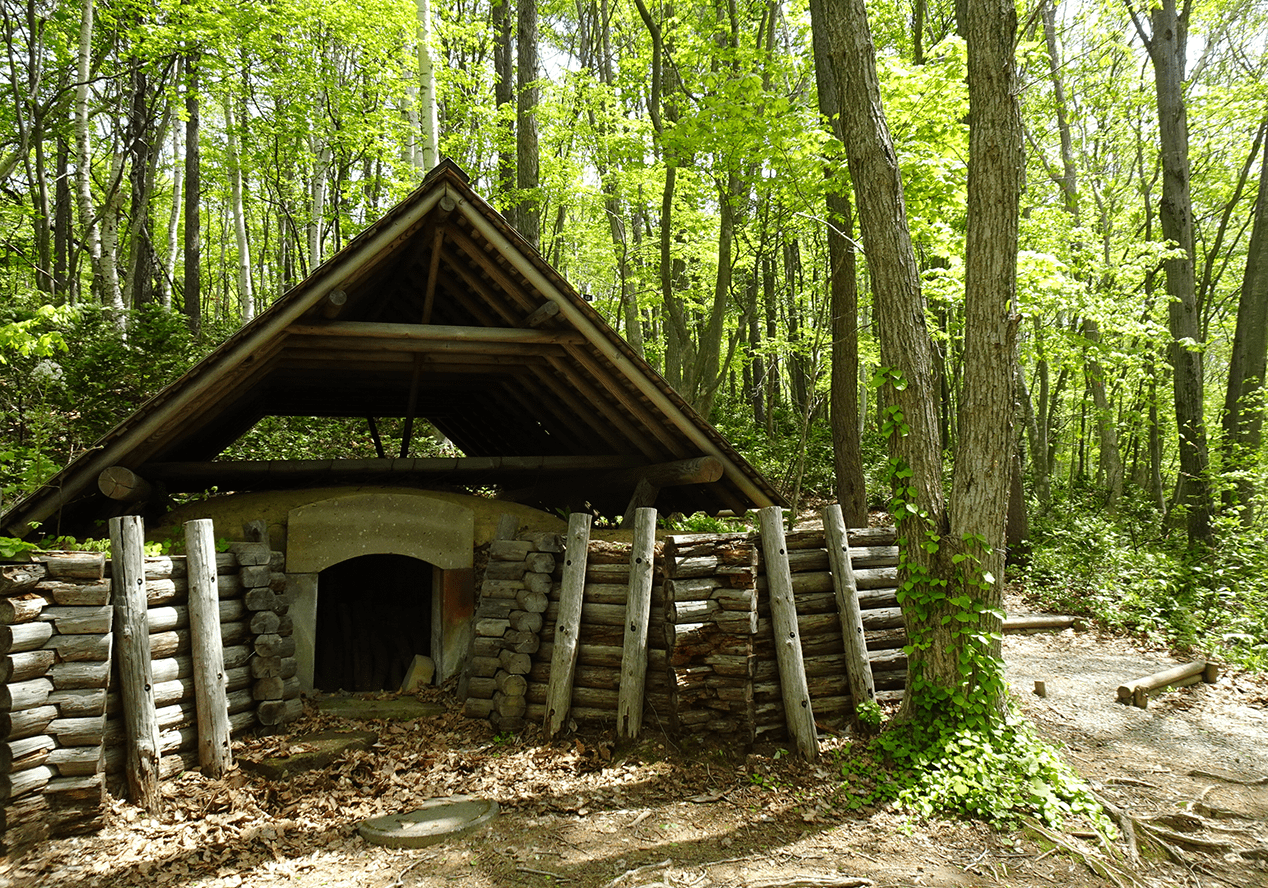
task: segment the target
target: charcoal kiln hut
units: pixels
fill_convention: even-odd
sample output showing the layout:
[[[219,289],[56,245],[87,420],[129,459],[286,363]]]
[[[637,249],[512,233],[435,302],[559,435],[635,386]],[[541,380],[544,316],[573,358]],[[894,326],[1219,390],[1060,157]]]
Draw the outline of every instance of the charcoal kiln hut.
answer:
[[[462,636],[473,605],[473,551],[492,534],[477,519],[478,505],[458,494],[474,492],[557,514],[580,510],[611,516],[629,516],[637,506],[684,512],[744,511],[781,501],[774,489],[600,318],[590,305],[473,190],[463,170],[444,160],[414,193],[29,497],[0,517],[0,533],[24,537],[32,531],[104,538],[107,518],[140,514],[152,528],[167,522],[173,496],[206,491],[274,494],[255,516],[213,501],[181,515],[268,517],[294,593],[301,650],[316,635],[317,577],[329,587],[357,587],[368,574],[383,581],[373,587],[422,589],[439,681],[456,673],[466,653]],[[354,418],[375,446],[373,457],[290,460],[225,458],[225,452],[271,417]],[[414,451],[425,430],[452,443],[455,456],[421,457]],[[242,522],[221,520],[218,533],[235,539]],[[318,663],[304,662],[300,673],[310,686]]]

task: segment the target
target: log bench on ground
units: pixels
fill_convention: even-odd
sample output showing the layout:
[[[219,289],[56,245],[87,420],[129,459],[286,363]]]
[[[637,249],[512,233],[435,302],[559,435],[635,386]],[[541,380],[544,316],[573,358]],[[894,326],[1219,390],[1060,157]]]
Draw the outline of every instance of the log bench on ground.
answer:
[[[1126,682],[1117,688],[1117,698],[1121,703],[1134,705],[1142,709],[1147,708],[1149,696],[1168,688],[1188,686],[1199,682],[1214,683],[1219,677],[1219,665],[1202,660],[1197,660],[1190,663],[1180,665]]]

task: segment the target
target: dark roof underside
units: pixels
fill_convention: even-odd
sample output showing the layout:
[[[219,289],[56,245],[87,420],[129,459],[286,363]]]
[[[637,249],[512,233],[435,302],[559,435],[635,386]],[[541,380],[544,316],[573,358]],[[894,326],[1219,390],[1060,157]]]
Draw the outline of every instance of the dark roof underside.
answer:
[[[419,190],[107,436],[101,443],[5,516],[3,526],[13,533],[29,522],[56,519],[65,532],[135,508],[100,495],[96,478],[107,466],[124,466],[164,490],[203,489],[211,484],[238,489],[382,481],[417,486],[455,485],[493,487],[533,505],[577,507],[586,504],[605,514],[621,514],[638,482],[640,468],[704,459],[722,463],[721,477],[705,483],[666,482],[653,501],[661,511],[740,510],[781,502],[773,488],[701,418],[468,186],[463,172],[447,161],[430,174]],[[266,415],[402,418],[429,422],[469,458],[515,458],[505,464],[467,459],[446,475],[434,463],[376,460],[285,467],[221,466],[212,461]]]

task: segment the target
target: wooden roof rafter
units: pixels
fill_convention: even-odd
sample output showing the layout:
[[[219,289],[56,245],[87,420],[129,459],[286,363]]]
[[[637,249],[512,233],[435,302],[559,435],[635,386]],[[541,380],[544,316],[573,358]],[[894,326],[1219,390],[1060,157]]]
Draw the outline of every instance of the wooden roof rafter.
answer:
[[[69,521],[89,521],[118,509],[94,493],[97,474],[115,465],[133,470],[199,456],[213,456],[267,415],[426,417],[466,453],[508,458],[534,448],[579,461],[588,453],[609,453],[653,467],[708,456],[724,467],[721,478],[661,492],[665,508],[757,506],[778,502],[778,494],[641,359],[604,322],[514,230],[469,188],[464,173],[444,160],[418,190],[103,439],[43,489],[8,511],[0,531],[25,533],[26,524],[60,513]],[[559,473],[559,477],[583,486],[592,473]]]

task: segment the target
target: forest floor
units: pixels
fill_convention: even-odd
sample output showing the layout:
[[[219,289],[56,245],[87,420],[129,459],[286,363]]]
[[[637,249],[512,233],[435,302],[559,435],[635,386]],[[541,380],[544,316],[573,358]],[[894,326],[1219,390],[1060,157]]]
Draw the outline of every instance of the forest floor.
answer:
[[[839,763],[851,752],[849,736],[825,735],[820,762],[806,765],[775,745],[746,751],[723,743],[674,740],[650,727],[645,740],[630,748],[614,747],[610,733],[593,729],[549,744],[534,729],[517,738],[497,737],[485,723],[463,718],[458,704],[438,689],[426,695],[445,707],[431,719],[358,723],[320,714],[311,705],[290,737],[248,738],[234,744],[239,763],[299,750],[294,737],[304,731],[370,729],[379,739],[369,750],[348,753],[328,767],[274,782],[241,768],[214,782],[193,771],[164,782],[163,814],[153,819],[123,801],[112,802],[101,834],[50,842],[32,853],[0,860],[0,886],[76,888],[134,886],[413,888],[558,885],[573,888],[844,886],[1008,886],[1093,885],[1148,886],[1268,886],[1268,681],[1232,672],[1215,682],[1164,694],[1143,711],[1115,702],[1117,684],[1175,662],[1168,655],[1098,631],[1007,637],[1004,651],[1017,704],[1105,800],[1136,818],[1141,860],[1131,863],[1115,842],[1113,856],[1082,824],[1068,823],[1057,844],[1030,829],[998,831],[976,823],[913,819],[887,806],[852,810]],[[418,850],[392,850],[363,842],[356,829],[365,818],[411,810],[427,798],[466,794],[497,800],[502,812],[486,829]],[[1045,699],[1031,693],[1036,678],[1048,685]]]

